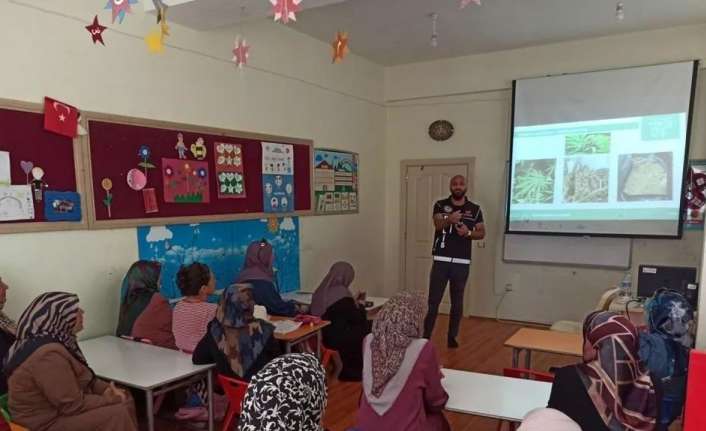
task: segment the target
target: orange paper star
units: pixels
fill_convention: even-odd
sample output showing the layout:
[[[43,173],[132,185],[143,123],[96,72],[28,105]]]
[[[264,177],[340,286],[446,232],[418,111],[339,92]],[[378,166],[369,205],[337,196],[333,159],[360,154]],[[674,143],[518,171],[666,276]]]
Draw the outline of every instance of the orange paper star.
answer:
[[[336,39],[332,42],[333,54],[333,63],[338,63],[342,61],[349,51],[348,46],[348,37],[347,33],[338,31],[336,35]]]

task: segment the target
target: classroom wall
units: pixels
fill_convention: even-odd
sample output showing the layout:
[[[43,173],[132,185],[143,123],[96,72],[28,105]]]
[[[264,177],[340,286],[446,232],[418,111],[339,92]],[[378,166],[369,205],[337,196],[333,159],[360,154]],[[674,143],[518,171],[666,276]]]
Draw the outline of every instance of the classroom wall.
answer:
[[[386,136],[386,214],[385,289],[388,294],[399,287],[399,268],[400,160],[412,159],[476,157],[475,193],[472,198],[481,204],[485,212],[487,229],[486,248],[475,248],[470,290],[467,294],[467,311],[474,315],[549,323],[561,319],[580,320],[596,303],[602,291],[618,283],[623,275],[621,271],[564,266],[513,264],[503,262],[502,251],[510,120],[511,101],[510,82],[517,78],[704,58],[706,54],[706,25],[701,25],[583,40],[386,68],[385,98],[388,102]],[[658,263],[700,266],[702,253],[703,231],[690,231],[680,240],[633,240],[633,269],[640,263]],[[691,153],[691,158],[706,158],[706,86],[701,78],[696,105]],[[437,143],[428,138],[427,126],[436,119],[447,119],[455,125],[455,134],[449,143]],[[512,283],[514,291],[503,297],[506,283]]]
[[[373,290],[382,288],[383,248],[379,245],[383,230],[384,208],[379,201],[384,167],[378,150],[384,145],[383,68],[351,54],[342,65],[331,65],[330,46],[279,24],[260,22],[239,28],[203,33],[173,25],[165,54],[148,55],[142,38],[154,25],[154,15],[143,15],[140,3],[121,25],[110,25],[110,11],[101,10],[106,3],[93,0],[49,1],[33,0],[0,0],[0,44],[3,50],[3,78],[0,82],[0,97],[40,103],[45,95],[61,99],[84,110],[313,139],[316,145],[356,151],[361,154],[360,215],[309,217],[301,219],[301,266],[303,287],[315,288],[334,259],[347,259],[359,269],[355,285]],[[6,311],[17,317],[33,297],[46,290],[66,290],[78,293],[88,316],[84,337],[113,331],[116,322],[119,284],[127,268],[137,257],[136,229],[8,235],[0,236],[0,276],[12,286]],[[238,31],[245,35],[251,47],[250,66],[239,72],[231,62],[233,41]],[[107,46],[93,45],[84,27],[97,12],[103,24],[112,27],[103,34]],[[46,173],[47,182],[51,183],[51,172]]]

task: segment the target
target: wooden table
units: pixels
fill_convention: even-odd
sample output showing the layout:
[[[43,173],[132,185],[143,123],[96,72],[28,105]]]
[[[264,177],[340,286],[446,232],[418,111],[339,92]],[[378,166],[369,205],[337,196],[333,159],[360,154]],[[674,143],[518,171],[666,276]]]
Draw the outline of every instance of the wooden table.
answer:
[[[519,365],[519,357],[521,352],[525,350],[525,368],[531,369],[531,355],[532,351],[560,354],[565,355],[583,357],[583,339],[581,334],[577,334],[564,332],[526,328],[521,328],[505,341],[504,346],[513,348],[513,353],[512,366],[516,369]]]
[[[89,365],[98,377],[140,390],[146,393],[146,411],[149,431],[154,431],[154,421],[153,402],[154,396],[187,386],[206,377],[209,397],[208,408],[208,431],[214,431],[212,370],[216,365],[194,365],[191,356],[181,352],[112,336],[105,336],[79,342],[80,347]]]
[[[449,369],[443,369],[444,378],[442,384],[449,396],[445,409],[449,411],[486,417],[514,422],[521,422],[525,415],[533,409],[546,407],[551,393],[551,383],[492,375]]]
[[[303,342],[315,336],[317,340],[317,357],[321,357],[322,335],[322,329],[331,323],[328,321],[322,321],[317,324],[311,324],[303,323],[297,330],[284,334],[275,333],[275,338],[285,343],[285,352],[291,354],[292,346]],[[292,320],[291,318],[278,316],[268,316],[268,320],[271,321]]]

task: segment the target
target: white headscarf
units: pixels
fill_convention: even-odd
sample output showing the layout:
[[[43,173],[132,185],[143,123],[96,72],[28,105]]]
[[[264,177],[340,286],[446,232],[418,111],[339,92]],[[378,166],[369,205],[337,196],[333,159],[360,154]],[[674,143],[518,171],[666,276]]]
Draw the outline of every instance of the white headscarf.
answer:
[[[549,408],[540,408],[529,412],[525,417],[518,431],[582,431],[579,425],[561,411]]]

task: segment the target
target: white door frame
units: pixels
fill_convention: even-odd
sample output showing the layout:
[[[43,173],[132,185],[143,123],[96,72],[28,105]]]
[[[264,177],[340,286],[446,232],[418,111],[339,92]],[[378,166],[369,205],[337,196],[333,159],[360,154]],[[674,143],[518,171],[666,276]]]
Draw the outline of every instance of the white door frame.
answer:
[[[418,159],[402,160],[400,163],[400,206],[401,220],[399,232],[399,248],[400,252],[399,273],[399,279],[403,289],[406,278],[406,227],[407,183],[406,173],[408,168],[414,166],[464,165],[467,165],[467,171],[471,174],[475,175],[475,157],[466,157],[464,158],[423,159]],[[429,224],[433,223],[430,217]],[[472,180],[475,186],[475,181]]]

